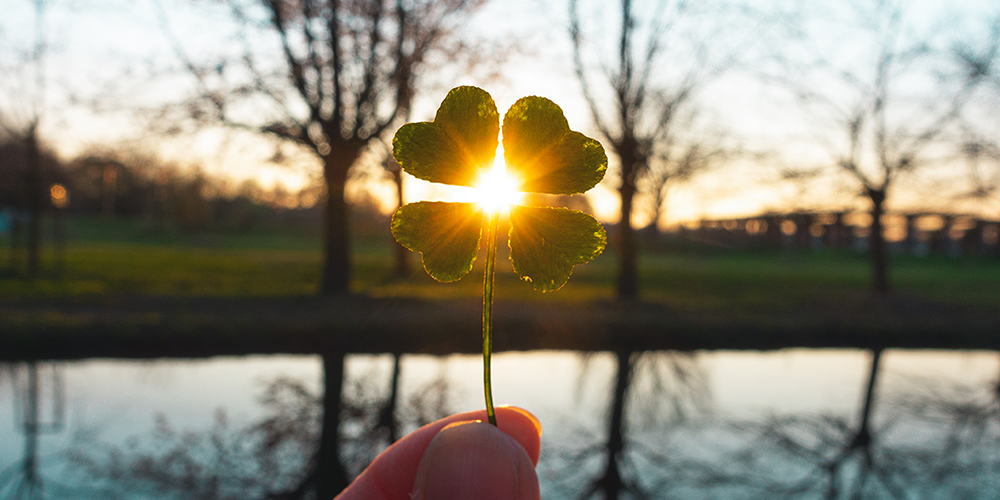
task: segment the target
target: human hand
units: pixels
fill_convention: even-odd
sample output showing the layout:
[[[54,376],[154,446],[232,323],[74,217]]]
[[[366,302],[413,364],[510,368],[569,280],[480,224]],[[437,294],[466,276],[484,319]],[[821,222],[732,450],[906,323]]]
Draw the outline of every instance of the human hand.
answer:
[[[535,500],[540,498],[538,479],[534,469],[540,450],[541,426],[537,419],[525,410],[513,407],[497,407],[496,412],[499,429],[487,423],[485,410],[453,415],[424,426],[401,439],[380,454],[335,500],[407,500],[460,499]]]

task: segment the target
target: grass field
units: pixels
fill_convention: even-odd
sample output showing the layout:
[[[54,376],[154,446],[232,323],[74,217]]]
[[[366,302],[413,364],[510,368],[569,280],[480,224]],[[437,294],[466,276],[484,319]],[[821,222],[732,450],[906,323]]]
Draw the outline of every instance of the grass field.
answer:
[[[9,241],[0,238],[0,299],[13,302],[56,298],[83,299],[130,294],[146,295],[254,297],[312,295],[318,288],[321,242],[318,234],[292,228],[224,231],[193,235],[163,230],[139,221],[75,218],[68,221],[66,246],[62,257],[47,243],[42,275],[33,281],[10,274],[11,248]],[[726,252],[721,251],[645,254],[640,257],[642,300],[664,303],[681,310],[728,310],[759,307],[796,309],[817,302],[867,296],[868,263],[864,255],[847,252],[777,253]],[[891,277],[897,294],[915,295],[937,302],[1000,308],[1000,259],[899,257],[892,259]],[[433,282],[420,268],[418,255],[412,254],[412,273],[404,280],[391,276],[392,243],[387,226],[383,234],[369,234],[354,241],[354,292],[374,297],[465,298],[481,295],[481,267],[455,284]],[[578,266],[565,289],[542,295],[517,280],[502,247],[498,260],[497,300],[518,300],[575,302],[612,299],[616,260],[610,249],[590,264]]]

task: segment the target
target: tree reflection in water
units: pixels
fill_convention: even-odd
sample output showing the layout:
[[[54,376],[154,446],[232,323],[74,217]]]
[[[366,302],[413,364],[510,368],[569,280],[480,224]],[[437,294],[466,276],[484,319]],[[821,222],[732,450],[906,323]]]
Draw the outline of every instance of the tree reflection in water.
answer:
[[[589,361],[582,364],[579,393],[606,392],[608,415],[577,415],[567,422],[550,422],[562,436],[544,442],[540,473],[547,498],[747,498],[774,499],[988,498],[1000,491],[1000,405],[996,384],[971,386],[880,373],[881,352],[873,352],[856,414],[779,414],[755,421],[722,417],[713,413],[707,375],[694,354],[613,352],[616,369],[609,379],[587,381]],[[295,379],[273,379],[260,397],[265,416],[247,427],[234,429],[221,410],[210,430],[177,433],[162,416],[152,434],[117,447],[82,437],[69,455],[77,467],[81,485],[96,486],[101,498],[316,498],[315,477],[323,398]],[[452,412],[447,399],[451,391],[443,366],[437,378],[422,386],[400,391],[401,364],[396,356],[390,376],[377,368],[347,377],[341,392],[340,461],[349,476],[355,475],[393,439],[418,426]],[[893,390],[884,389],[886,375]]]
[[[343,444],[342,460],[352,478],[356,476],[383,450],[397,439],[399,435],[453,413],[449,403],[450,388],[444,361],[438,360],[438,372],[434,378],[413,389],[411,393],[400,401],[399,384],[402,372],[399,354],[395,354],[387,394],[372,388],[371,380],[383,380],[387,378],[375,368],[351,381],[344,390],[344,398],[347,403],[345,413],[341,414],[340,437]]]
[[[881,351],[873,351],[858,416],[830,414],[781,414],[754,421],[716,418],[707,410],[710,393],[694,357],[667,353],[615,354],[618,370],[612,385],[611,410],[604,439],[587,430],[576,430],[576,448],[561,447],[548,455],[551,459],[543,471],[559,498],[598,498],[881,499],[994,498],[1000,490],[1000,394],[996,384],[969,386],[909,378],[893,385],[905,387],[888,393],[879,389]],[[659,378],[640,374],[642,360],[659,368]],[[644,419],[657,425],[635,425]]]
[[[909,388],[881,398],[868,439],[863,438],[864,416],[857,428],[846,418],[825,415],[772,417],[761,423],[743,425],[737,428],[752,436],[745,448],[722,470],[713,471],[719,479],[741,482],[758,491],[758,498],[984,498],[996,495],[1000,488],[1000,406],[994,386],[947,386],[941,382],[909,380]],[[879,356],[873,356],[873,368]]]
[[[314,393],[302,380],[280,377],[268,382],[259,400],[264,411],[262,419],[241,428],[233,428],[224,410],[217,410],[213,425],[207,430],[177,432],[164,415],[157,415],[152,435],[131,438],[123,447],[101,442],[96,432],[80,432],[66,455],[76,473],[80,491],[94,492],[85,498],[317,499],[317,483],[324,404],[324,396]],[[340,400],[339,463],[350,476],[358,474],[392,439],[395,433],[412,429],[451,413],[448,403],[448,383],[443,368],[436,378],[417,388],[402,402],[398,393],[401,364],[395,355],[389,384],[379,383],[387,378],[375,369],[345,381]]]
[[[57,495],[66,491],[64,486],[43,476],[40,470],[39,438],[47,434],[57,434],[63,431],[65,419],[65,399],[62,370],[56,365],[44,365],[35,361],[21,364],[0,365],[0,382],[8,377],[14,393],[14,420],[24,438],[23,454],[20,462],[0,470],[0,498],[11,499],[41,500],[46,497],[46,493]]]
[[[552,488],[565,498],[591,498],[596,496],[608,499],[657,497],[656,478],[663,476],[666,470],[661,452],[673,437],[672,430],[681,428],[692,420],[699,421],[709,413],[711,400],[706,374],[692,353],[670,352],[634,352],[623,351],[614,353],[615,371],[603,438],[589,430],[577,426],[573,432],[575,443],[559,443],[550,454],[552,461],[546,467],[545,474],[553,479]],[[591,358],[586,354],[582,359],[577,398],[584,392]],[[654,445],[644,439],[651,434],[655,436]],[[582,448],[570,448],[580,443],[594,443]],[[649,463],[661,463],[659,467],[650,468]]]

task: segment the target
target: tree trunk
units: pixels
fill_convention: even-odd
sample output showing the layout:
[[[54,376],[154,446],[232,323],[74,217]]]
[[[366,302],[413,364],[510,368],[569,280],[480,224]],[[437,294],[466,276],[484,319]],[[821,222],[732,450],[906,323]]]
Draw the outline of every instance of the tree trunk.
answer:
[[[351,270],[350,245],[349,209],[345,196],[345,192],[348,170],[358,157],[359,151],[352,151],[344,154],[334,151],[324,158],[324,175],[327,191],[327,196],[324,217],[324,258],[320,290],[321,295],[346,295],[350,293]]]
[[[846,459],[856,453],[860,453],[862,460],[862,470],[851,471],[855,476],[852,498],[861,498],[861,494],[872,468],[872,459],[871,446],[873,439],[871,428],[871,418],[874,411],[874,399],[883,349],[877,348],[872,350],[872,357],[858,429],[841,456],[828,467],[829,477],[826,499],[833,500],[842,497],[839,478]]]
[[[813,221],[813,215],[804,213],[796,215],[795,220],[796,227],[795,238],[795,250],[801,252],[809,251],[812,247],[812,239],[811,228]]]
[[[867,194],[872,204],[871,211],[872,220],[869,233],[869,246],[868,251],[871,264],[871,282],[872,290],[878,293],[888,292],[890,288],[888,272],[888,251],[883,230],[882,219],[884,212],[884,204],[886,197],[885,189],[868,189]]]
[[[871,441],[871,417],[874,407],[874,398],[880,363],[883,351],[880,347],[872,350],[872,360],[871,360],[869,377],[866,385],[865,398],[862,409],[858,432],[852,444],[853,447],[868,449]]]
[[[401,278],[406,277],[409,273],[409,250],[400,244],[396,243],[394,247],[395,253],[395,261],[394,272],[395,276]],[[404,198],[402,169],[397,166],[392,172],[393,178],[396,187],[397,205],[397,209],[404,205]]]
[[[41,249],[43,193],[43,187],[42,164],[37,135],[37,125],[33,125],[27,137],[28,145],[28,170],[27,174],[28,208],[30,218],[28,226],[28,278],[34,278],[39,274],[41,266]]]
[[[25,493],[25,498],[41,498],[42,484],[41,478],[38,473],[38,441],[40,425],[39,420],[39,390],[37,364],[33,362],[27,365],[27,383],[25,412],[22,431],[25,435],[24,442],[24,455],[22,467],[23,481],[19,491]]]
[[[376,428],[386,429],[388,444],[390,445],[398,439],[399,430],[395,416],[398,404],[399,396],[399,384],[401,373],[401,363],[402,353],[393,354],[394,362],[391,377],[389,397],[379,414],[376,424]]]
[[[653,234],[659,234],[659,224],[661,220],[665,218],[664,213],[666,209],[667,197],[667,181],[665,180],[655,188],[654,213],[653,211],[652,219],[649,225],[654,229]]]
[[[637,162],[627,160],[635,157],[635,153],[627,148],[622,148],[623,154],[618,155],[622,160],[621,183],[619,190],[621,204],[617,238],[620,266],[617,282],[617,296],[619,300],[626,301],[634,300],[638,297],[637,252],[635,244],[635,232],[632,225],[631,216],[633,205],[633,199],[636,192],[636,172],[638,168]]]
[[[326,500],[331,499],[349,484],[346,471],[340,460],[340,442],[338,429],[340,420],[345,355],[338,353],[323,355],[324,392],[322,426],[319,446],[317,454],[316,470],[313,474],[315,481],[317,498]]]
[[[621,475],[620,465],[624,448],[625,420],[625,412],[627,408],[627,392],[631,382],[631,377],[634,365],[631,352],[616,352],[617,373],[609,422],[608,433],[608,439],[605,447],[606,453],[606,465],[605,472],[594,484],[593,490],[603,492],[605,500],[617,500],[623,490],[627,489]]]

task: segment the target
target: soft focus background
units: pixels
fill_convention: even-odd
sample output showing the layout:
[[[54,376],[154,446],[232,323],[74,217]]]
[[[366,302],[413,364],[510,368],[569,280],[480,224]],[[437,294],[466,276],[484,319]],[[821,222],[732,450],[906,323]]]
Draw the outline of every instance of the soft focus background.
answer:
[[[4,498],[331,498],[385,446],[424,422],[480,406],[481,257],[471,275],[451,285],[434,282],[389,233],[390,216],[400,204],[420,200],[475,200],[475,192],[416,180],[391,159],[391,136],[405,122],[429,120],[450,88],[474,84],[491,92],[501,113],[523,95],[542,95],[561,105],[571,127],[603,142],[611,165],[603,182],[584,196],[527,195],[524,203],[566,206],[592,213],[606,226],[610,246],[555,293],[539,294],[517,279],[501,244],[497,278],[495,400],[536,411],[546,428],[539,470],[545,498],[988,498],[1000,495],[1000,113],[1000,7],[988,1],[558,0],[4,0],[0,16],[0,362],[0,495]]]

